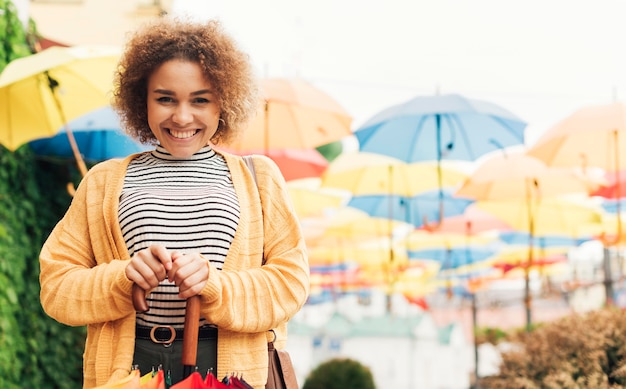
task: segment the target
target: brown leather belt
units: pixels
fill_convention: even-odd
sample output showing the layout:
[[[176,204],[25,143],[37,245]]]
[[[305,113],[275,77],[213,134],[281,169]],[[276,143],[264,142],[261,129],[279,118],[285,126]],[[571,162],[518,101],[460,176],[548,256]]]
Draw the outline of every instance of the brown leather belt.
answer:
[[[176,341],[180,341],[184,339],[184,329],[178,329],[168,326],[159,325],[151,327],[136,326],[136,339],[152,340],[154,343],[163,344],[170,344]],[[199,328],[198,336],[198,340],[204,340],[217,339],[218,331],[216,327],[208,326],[203,326]]]

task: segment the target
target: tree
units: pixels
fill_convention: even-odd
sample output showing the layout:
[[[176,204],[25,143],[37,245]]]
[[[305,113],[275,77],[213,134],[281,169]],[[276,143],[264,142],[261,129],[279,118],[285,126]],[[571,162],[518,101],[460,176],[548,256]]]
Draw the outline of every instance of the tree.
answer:
[[[0,0],[0,71],[12,60],[32,54],[31,48],[29,44],[28,33],[24,28],[18,16],[16,6],[9,0]]]
[[[344,389],[348,388],[371,389],[376,388],[372,374],[370,370],[359,362],[351,359],[334,358],[321,364],[312,371],[311,371],[304,384],[302,389]]]
[[[539,326],[528,333],[520,332],[513,337],[511,351],[503,352],[499,375],[481,378],[480,387],[484,389],[496,388],[571,388],[604,388],[609,389],[626,387],[626,316],[626,311],[610,307],[585,314],[576,314]]]

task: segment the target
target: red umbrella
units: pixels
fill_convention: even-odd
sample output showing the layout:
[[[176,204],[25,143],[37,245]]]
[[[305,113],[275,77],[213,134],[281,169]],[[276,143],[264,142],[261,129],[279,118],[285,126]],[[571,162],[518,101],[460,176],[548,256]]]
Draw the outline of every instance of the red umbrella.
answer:
[[[278,166],[286,181],[304,178],[319,177],[326,169],[329,163],[320,152],[314,149],[281,149],[259,150],[241,150],[223,149],[226,151],[240,155],[245,155],[256,154],[265,155],[272,159]]]
[[[463,214],[444,218],[437,231],[443,232],[476,234],[482,232],[491,230],[504,231],[509,231],[513,228],[499,218],[471,204],[465,210]]]
[[[617,199],[622,197],[626,197],[626,170],[622,170],[615,172],[606,172],[605,177],[608,182],[607,184],[603,185],[596,190],[590,193],[591,196],[599,196],[608,199]]]

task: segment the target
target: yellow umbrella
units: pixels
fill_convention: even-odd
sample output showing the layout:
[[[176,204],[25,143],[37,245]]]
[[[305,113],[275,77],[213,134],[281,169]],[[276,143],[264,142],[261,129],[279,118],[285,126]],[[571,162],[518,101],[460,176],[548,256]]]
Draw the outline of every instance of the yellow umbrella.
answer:
[[[120,53],[118,47],[102,46],[85,46],[63,47],[53,46],[38,53],[11,61],[0,74],[0,143],[12,151],[30,140],[56,135],[59,128],[66,126],[67,121],[110,103],[113,74]],[[66,127],[81,173],[86,171],[70,129]]]
[[[364,241],[335,240],[324,244],[320,244],[308,248],[309,262],[312,265],[325,265],[345,263],[357,263],[363,268],[386,269],[390,267],[396,268],[402,266],[406,266],[408,259],[405,248],[400,244],[396,243],[392,245],[388,239],[381,238]],[[390,260],[393,255],[393,264]]]
[[[533,236],[548,235],[557,235],[570,236],[576,238],[582,238],[598,234],[604,230],[603,219],[604,212],[598,205],[589,200],[588,201],[569,199],[546,198],[534,204],[534,212],[529,216],[528,207],[526,200],[477,201],[475,206],[499,218],[516,230],[521,231],[531,232]]]
[[[351,128],[352,118],[347,112],[336,100],[326,93],[303,79],[268,78],[261,80],[261,91],[264,102],[257,115],[243,137],[227,147],[237,150],[305,149],[309,149],[337,141],[353,134]]]
[[[316,177],[292,180],[287,182],[287,189],[297,214],[300,218],[318,216],[322,216],[326,211],[338,208],[346,204],[350,196],[349,192],[336,189],[326,188],[321,188],[321,179]]]
[[[411,196],[442,187],[452,187],[458,184],[467,177],[462,166],[451,161],[442,161],[442,167],[435,162],[421,162],[407,163],[395,158],[373,153],[359,152],[342,154],[333,160],[322,175],[322,186],[348,190],[354,195],[390,195]],[[442,169],[439,176],[438,169]]]

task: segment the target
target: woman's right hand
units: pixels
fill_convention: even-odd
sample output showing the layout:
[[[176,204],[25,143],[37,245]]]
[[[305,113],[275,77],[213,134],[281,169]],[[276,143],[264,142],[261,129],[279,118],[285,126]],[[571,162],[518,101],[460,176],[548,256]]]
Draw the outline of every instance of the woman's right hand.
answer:
[[[125,270],[126,277],[147,292],[157,287],[160,282],[164,280],[167,276],[168,271],[172,268],[172,254],[164,246],[154,244],[140,251],[133,255],[130,262],[127,266]]]

